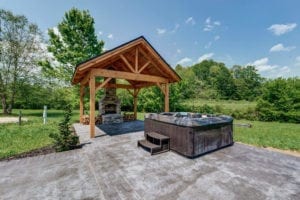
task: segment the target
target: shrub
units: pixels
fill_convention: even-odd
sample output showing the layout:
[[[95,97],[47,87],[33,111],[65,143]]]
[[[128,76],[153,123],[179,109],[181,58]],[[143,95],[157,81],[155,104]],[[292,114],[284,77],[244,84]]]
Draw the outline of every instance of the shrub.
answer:
[[[266,121],[273,121],[294,122],[299,123],[299,119],[300,113],[299,114],[300,102],[300,78],[293,78],[285,79],[279,78],[277,79],[266,82],[263,89],[263,93],[257,104],[257,109],[259,116],[259,120]]]
[[[54,145],[55,148],[57,152],[64,151],[70,150],[76,148],[79,142],[79,137],[73,134],[73,132],[71,129],[70,125],[70,121],[72,113],[71,106],[70,104],[67,104],[65,108],[64,117],[64,118],[59,124],[59,133],[51,133],[50,136],[52,138],[55,140]]]

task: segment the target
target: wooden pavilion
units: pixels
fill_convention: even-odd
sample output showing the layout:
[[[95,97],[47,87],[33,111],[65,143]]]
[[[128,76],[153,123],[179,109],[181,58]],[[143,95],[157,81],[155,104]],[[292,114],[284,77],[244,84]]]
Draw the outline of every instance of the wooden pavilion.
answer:
[[[72,80],[72,84],[80,84],[80,121],[81,123],[84,112],[84,105],[83,101],[85,88],[89,86],[90,98],[90,136],[91,138],[95,137],[95,95],[98,90],[104,88],[120,88],[127,89],[134,99],[134,116],[137,117],[137,97],[141,88],[153,86],[159,87],[164,95],[164,108],[165,112],[169,112],[169,84],[182,80],[179,76],[151,45],[143,36],[142,36],[123,44],[98,56],[92,58],[77,65]],[[129,84],[110,83],[111,79],[125,79]],[[96,77],[104,77],[103,81],[99,82],[96,81]]]

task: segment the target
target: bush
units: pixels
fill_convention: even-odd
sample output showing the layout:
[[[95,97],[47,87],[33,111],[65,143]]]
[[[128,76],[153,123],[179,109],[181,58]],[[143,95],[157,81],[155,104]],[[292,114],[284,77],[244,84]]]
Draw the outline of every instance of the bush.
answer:
[[[73,134],[73,132],[71,129],[70,125],[70,121],[72,113],[71,106],[70,104],[67,104],[65,108],[64,118],[59,124],[59,133],[51,133],[50,136],[52,138],[55,140],[54,145],[55,148],[57,152],[64,151],[70,150],[76,148],[79,143],[79,137]]]
[[[259,120],[266,121],[275,121],[290,122],[299,123],[300,115],[299,109],[300,107],[300,78],[293,78],[285,79],[279,78],[277,79],[266,82],[263,89],[263,93],[257,104],[257,108]]]

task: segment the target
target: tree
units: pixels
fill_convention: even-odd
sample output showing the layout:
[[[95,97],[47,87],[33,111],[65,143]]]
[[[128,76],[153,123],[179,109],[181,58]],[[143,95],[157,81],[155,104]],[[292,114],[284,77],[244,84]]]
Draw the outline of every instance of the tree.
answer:
[[[95,33],[94,22],[94,18],[90,15],[89,11],[85,10],[81,11],[73,7],[70,11],[66,12],[64,17],[61,23],[59,23],[57,27],[48,30],[49,40],[50,43],[48,47],[48,51],[52,53],[56,61],[58,61],[57,66],[52,62],[48,60],[40,63],[43,67],[44,73],[51,76],[55,76],[67,82],[70,82],[75,66],[79,63],[98,55],[102,52],[104,43],[101,39],[99,42]]]
[[[59,124],[59,133],[51,133],[50,136],[52,138],[55,140],[55,144],[54,144],[56,151],[60,152],[61,151],[65,151],[70,150],[76,148],[79,142],[79,137],[73,134],[73,132],[70,128],[70,122],[72,114],[71,105],[69,104],[67,104],[65,108],[64,117],[64,118]]]
[[[30,78],[38,71],[37,61],[39,58],[41,48],[40,50],[41,35],[37,25],[30,23],[26,17],[22,15],[14,15],[12,12],[0,9],[0,94],[3,112],[5,114],[10,114],[14,105],[16,94],[20,88],[21,83],[30,82]]]
[[[232,71],[233,76],[237,90],[236,94],[237,99],[253,100],[259,96],[261,92],[261,85],[264,79],[258,74],[256,69],[252,66],[248,66],[244,67],[238,65],[234,65],[231,71]]]
[[[267,81],[263,87],[263,93],[257,104],[257,109],[259,113],[260,120],[269,121],[278,121],[293,122],[300,123],[300,78],[289,78],[287,79],[279,78],[276,79]]]
[[[191,67],[194,72],[194,73],[201,83],[202,82],[205,87],[203,87],[209,94],[210,99],[211,98],[222,98],[226,99],[231,98],[234,96],[235,92],[235,87],[234,83],[233,78],[229,70],[225,65],[224,63],[214,62],[216,61],[210,60],[205,60],[200,63],[195,64]]]

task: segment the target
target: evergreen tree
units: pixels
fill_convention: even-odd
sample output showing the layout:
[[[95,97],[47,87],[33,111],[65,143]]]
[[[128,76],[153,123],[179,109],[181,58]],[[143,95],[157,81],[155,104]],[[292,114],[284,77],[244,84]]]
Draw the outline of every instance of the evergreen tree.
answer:
[[[73,134],[73,133],[70,126],[70,121],[72,113],[71,106],[70,104],[67,104],[65,108],[64,117],[64,118],[59,124],[59,133],[57,134],[53,133],[49,136],[55,140],[55,147],[56,151],[64,151],[72,149],[74,149],[79,142],[79,137]]]

